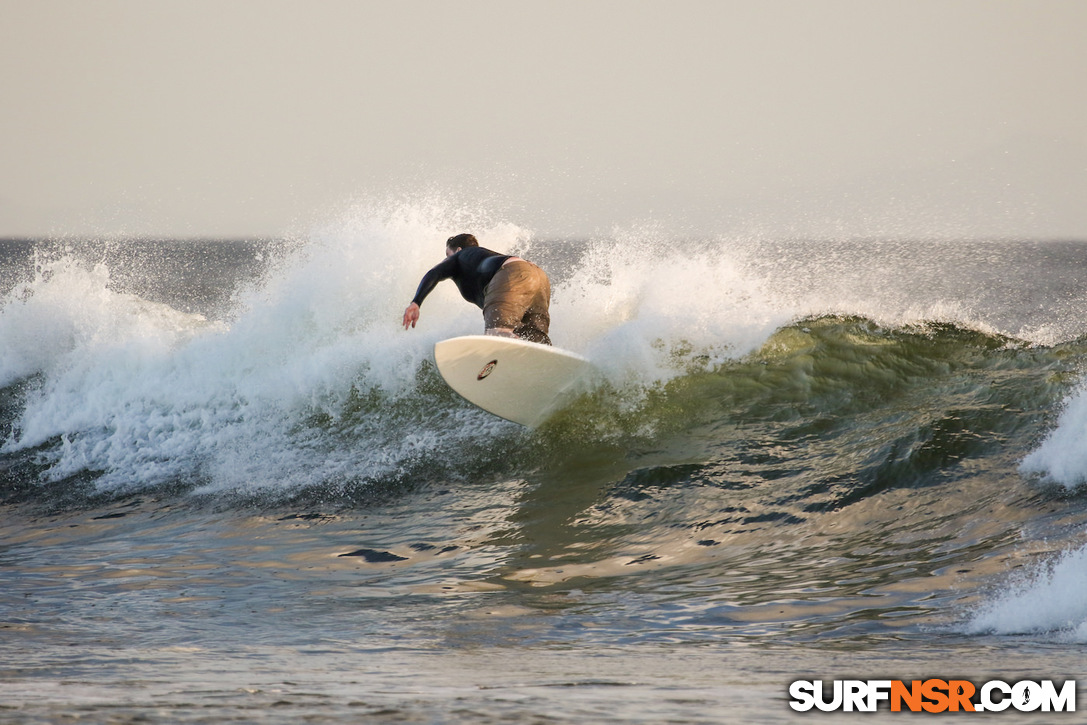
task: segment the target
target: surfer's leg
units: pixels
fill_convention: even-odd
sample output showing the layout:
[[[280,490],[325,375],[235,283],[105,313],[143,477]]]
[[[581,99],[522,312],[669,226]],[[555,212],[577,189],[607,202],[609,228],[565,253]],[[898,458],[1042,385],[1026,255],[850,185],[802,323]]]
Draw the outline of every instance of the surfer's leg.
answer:
[[[539,267],[534,267],[530,275],[531,281],[526,283],[527,303],[527,308],[521,320],[521,324],[514,331],[524,339],[548,345],[552,344],[548,334],[550,321],[549,311],[550,297],[550,283],[546,274]]]
[[[491,294],[489,286],[483,313],[485,325],[485,334],[507,336],[514,336],[514,330],[520,321],[519,308],[509,300],[508,295],[502,294]]]
[[[532,325],[525,324],[515,329],[512,336],[538,343],[546,345],[552,345],[551,341],[548,335]]]
[[[549,329],[549,316],[547,308],[534,304],[524,315],[520,324],[514,330],[515,334],[524,339],[548,345],[552,344],[548,335]]]

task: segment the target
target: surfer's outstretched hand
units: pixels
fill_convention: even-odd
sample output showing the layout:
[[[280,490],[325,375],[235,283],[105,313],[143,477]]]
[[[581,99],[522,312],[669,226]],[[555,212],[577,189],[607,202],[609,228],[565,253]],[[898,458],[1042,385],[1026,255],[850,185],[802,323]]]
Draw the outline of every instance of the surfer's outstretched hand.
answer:
[[[412,301],[405,310],[403,318],[403,324],[406,331],[409,327],[414,328],[420,316],[420,308],[418,304]]]

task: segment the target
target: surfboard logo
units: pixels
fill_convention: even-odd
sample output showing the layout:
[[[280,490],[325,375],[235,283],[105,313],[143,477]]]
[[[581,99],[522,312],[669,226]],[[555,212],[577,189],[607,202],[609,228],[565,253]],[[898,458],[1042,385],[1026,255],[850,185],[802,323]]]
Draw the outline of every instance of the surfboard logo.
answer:
[[[480,371],[477,376],[477,380],[482,381],[491,374],[498,363],[497,359],[491,361],[484,366]]]

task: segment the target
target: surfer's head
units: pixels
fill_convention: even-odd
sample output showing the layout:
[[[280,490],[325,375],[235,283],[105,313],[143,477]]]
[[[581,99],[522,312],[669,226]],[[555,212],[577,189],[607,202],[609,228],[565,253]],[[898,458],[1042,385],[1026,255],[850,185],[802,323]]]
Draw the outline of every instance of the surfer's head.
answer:
[[[454,253],[465,247],[475,247],[479,246],[476,238],[471,234],[464,233],[449,238],[446,243],[447,255]]]

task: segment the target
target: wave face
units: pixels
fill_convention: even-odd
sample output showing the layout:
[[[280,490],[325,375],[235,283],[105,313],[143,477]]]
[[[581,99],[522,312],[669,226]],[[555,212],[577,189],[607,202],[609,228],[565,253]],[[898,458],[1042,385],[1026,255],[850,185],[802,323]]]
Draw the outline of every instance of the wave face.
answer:
[[[633,229],[599,240],[548,242],[480,213],[429,204],[358,209],[302,242],[7,247],[0,324],[0,457],[6,503],[71,509],[138,494],[263,505],[354,509],[426,488],[493,484],[498,498],[512,480],[527,486],[522,539],[560,542],[508,555],[501,578],[544,587],[657,571],[632,590],[651,600],[672,586],[720,585],[734,597],[700,597],[697,615],[707,621],[765,609],[768,619],[797,617],[813,632],[871,627],[910,613],[954,610],[970,632],[1082,630],[1087,613],[1022,615],[970,609],[1006,601],[980,593],[964,602],[956,587],[979,593],[1009,561],[1047,554],[1028,542],[1072,536],[1084,522],[1077,486],[1087,480],[1085,396],[1076,385],[1087,345],[1087,289],[1080,284],[1082,244],[876,242],[824,243],[673,239],[654,229]],[[481,315],[445,283],[426,300],[418,329],[400,330],[401,312],[450,233],[471,230],[489,247],[537,260],[553,274],[553,341],[590,357],[600,372],[595,386],[538,432],[527,431],[467,405],[441,382],[430,355],[437,339],[480,331]],[[1065,603],[1080,599],[1081,584],[1051,585],[1075,576],[1070,554],[1037,587]],[[872,616],[854,616],[863,597],[877,602]]]

